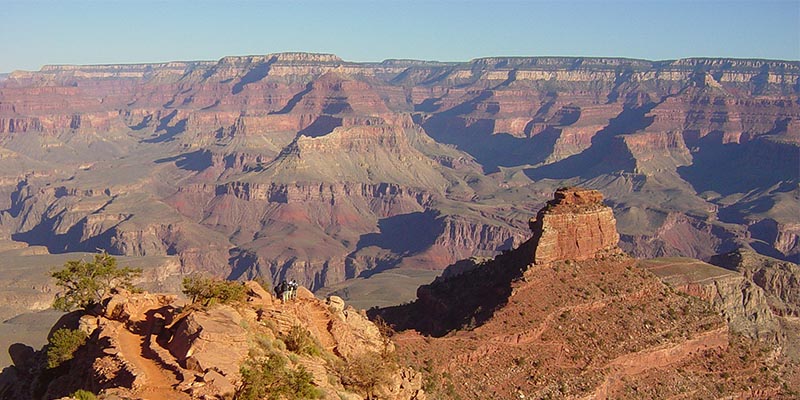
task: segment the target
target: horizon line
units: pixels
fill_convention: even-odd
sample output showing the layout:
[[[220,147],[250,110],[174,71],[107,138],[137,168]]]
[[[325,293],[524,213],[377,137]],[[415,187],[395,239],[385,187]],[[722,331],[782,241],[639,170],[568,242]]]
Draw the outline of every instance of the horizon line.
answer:
[[[176,63],[218,63],[226,58],[236,58],[257,57],[294,54],[335,56],[344,63],[359,64],[381,64],[393,61],[399,61],[448,64],[468,64],[476,61],[495,58],[502,59],[544,59],[548,58],[559,59],[601,59],[639,61],[654,63],[673,62],[683,60],[728,60],[800,63],[800,60],[752,57],[700,56],[694,56],[660,59],[652,59],[622,56],[591,56],[569,55],[500,55],[475,57],[467,60],[450,60],[446,61],[429,59],[407,58],[387,58],[379,61],[373,60],[366,61],[362,60],[347,60],[334,53],[324,52],[296,51],[283,51],[270,53],[234,55],[226,55],[216,59],[193,59],[158,61],[130,62],[126,61],[109,63],[105,62],[99,63],[64,63],[42,64],[38,70],[28,69],[14,69],[10,71],[0,71],[0,74],[10,74],[16,72],[40,72],[47,67],[63,67],[67,66],[76,67],[128,66],[141,65],[154,65]]]

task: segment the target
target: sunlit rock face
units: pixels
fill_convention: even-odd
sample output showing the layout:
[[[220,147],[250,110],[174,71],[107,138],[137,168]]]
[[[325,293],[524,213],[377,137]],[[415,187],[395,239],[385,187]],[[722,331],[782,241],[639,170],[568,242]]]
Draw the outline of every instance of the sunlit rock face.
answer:
[[[554,198],[529,222],[533,231],[534,263],[541,264],[561,260],[582,260],[595,257],[598,252],[618,249],[619,235],[616,229],[616,223],[611,208],[602,203],[603,197],[601,193],[595,190],[588,190],[577,188],[563,188],[555,192]]]
[[[394,59],[378,63],[352,63],[330,54],[283,53],[199,61],[124,65],[48,66],[34,72],[16,71],[0,83],[0,239],[44,247],[51,253],[104,249],[116,255],[178,257],[181,273],[200,271],[232,278],[263,277],[275,280],[291,275],[313,289],[396,267],[438,269],[469,256],[492,256],[520,244],[529,234],[525,224],[561,185],[603,191],[608,209],[589,211],[570,229],[566,214],[544,214],[535,263],[587,255],[596,248],[616,245],[610,225],[616,219],[620,247],[632,255],[644,257],[679,255],[704,259],[742,246],[785,261],[798,257],[798,145],[799,141],[798,62],[759,60],[699,59],[664,61],[569,57],[490,57],[457,64]],[[602,236],[590,236],[582,228],[602,225]]]

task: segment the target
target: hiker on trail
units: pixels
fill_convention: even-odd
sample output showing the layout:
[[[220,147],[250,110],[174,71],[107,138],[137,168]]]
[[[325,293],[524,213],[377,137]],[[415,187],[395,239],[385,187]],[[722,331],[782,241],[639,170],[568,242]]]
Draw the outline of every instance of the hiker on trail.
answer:
[[[284,303],[288,300],[290,293],[289,285],[286,280],[282,280],[280,284],[277,287],[276,294],[281,297],[281,302]]]
[[[298,286],[297,280],[293,279],[289,282],[290,298],[292,299],[296,299]]]

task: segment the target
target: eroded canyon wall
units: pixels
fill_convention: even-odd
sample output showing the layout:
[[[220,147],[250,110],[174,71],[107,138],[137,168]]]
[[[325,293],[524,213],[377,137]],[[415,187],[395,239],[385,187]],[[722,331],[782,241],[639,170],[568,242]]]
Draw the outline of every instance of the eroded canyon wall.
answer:
[[[0,84],[0,229],[3,239],[45,246],[52,252],[106,250],[119,255],[178,255],[182,272],[205,271],[222,276],[279,279],[290,275],[315,288],[392,267],[439,268],[470,255],[489,256],[520,243],[527,236],[525,223],[559,186],[578,185],[604,191],[614,216],[604,208],[597,220],[617,219],[623,249],[639,256],[680,255],[704,258],[743,246],[786,261],[798,257],[798,172],[800,66],[797,62],[700,58],[669,61],[651,61],[607,58],[495,57],[460,63],[390,60],[378,63],[352,63],[327,54],[283,53],[258,56],[226,57],[220,60],[127,65],[47,66],[36,72],[16,71]],[[594,242],[578,231],[569,234]],[[581,241],[571,252],[581,253]]]

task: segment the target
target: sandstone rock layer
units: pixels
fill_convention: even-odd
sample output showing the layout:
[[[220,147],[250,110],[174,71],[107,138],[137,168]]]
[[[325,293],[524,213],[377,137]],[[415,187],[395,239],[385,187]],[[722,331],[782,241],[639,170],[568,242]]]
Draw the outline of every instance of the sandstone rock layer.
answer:
[[[248,361],[264,357],[279,358],[290,371],[305,371],[311,384],[325,397],[357,400],[375,397],[396,400],[426,400],[420,374],[393,361],[394,346],[371,321],[340,299],[331,299],[337,306],[332,308],[305,290],[295,299],[283,304],[275,299],[257,283],[251,281],[244,284],[249,294],[245,302],[228,305],[178,305],[175,296],[121,292],[105,300],[95,315],[71,315],[72,324],[88,333],[90,339],[74,353],[74,357],[59,368],[47,370],[45,353],[22,348],[14,353],[19,364],[5,369],[0,376],[0,399],[43,398],[61,398],[81,389],[99,393],[101,398],[176,400],[232,398],[242,383],[241,367]],[[367,379],[373,371],[358,369],[357,375],[345,371],[372,357],[386,357],[379,379],[366,387],[353,383],[353,379]],[[314,351],[302,351],[295,347],[301,338]],[[272,369],[268,371],[274,379],[280,371]],[[291,337],[301,331],[299,339]]]
[[[530,222],[530,226],[534,233],[532,240],[534,248],[534,264],[541,264],[561,260],[582,260],[594,257],[599,251],[616,251],[619,240],[613,211],[602,203],[603,197],[599,191],[574,188],[563,188],[555,192],[554,197]]]

